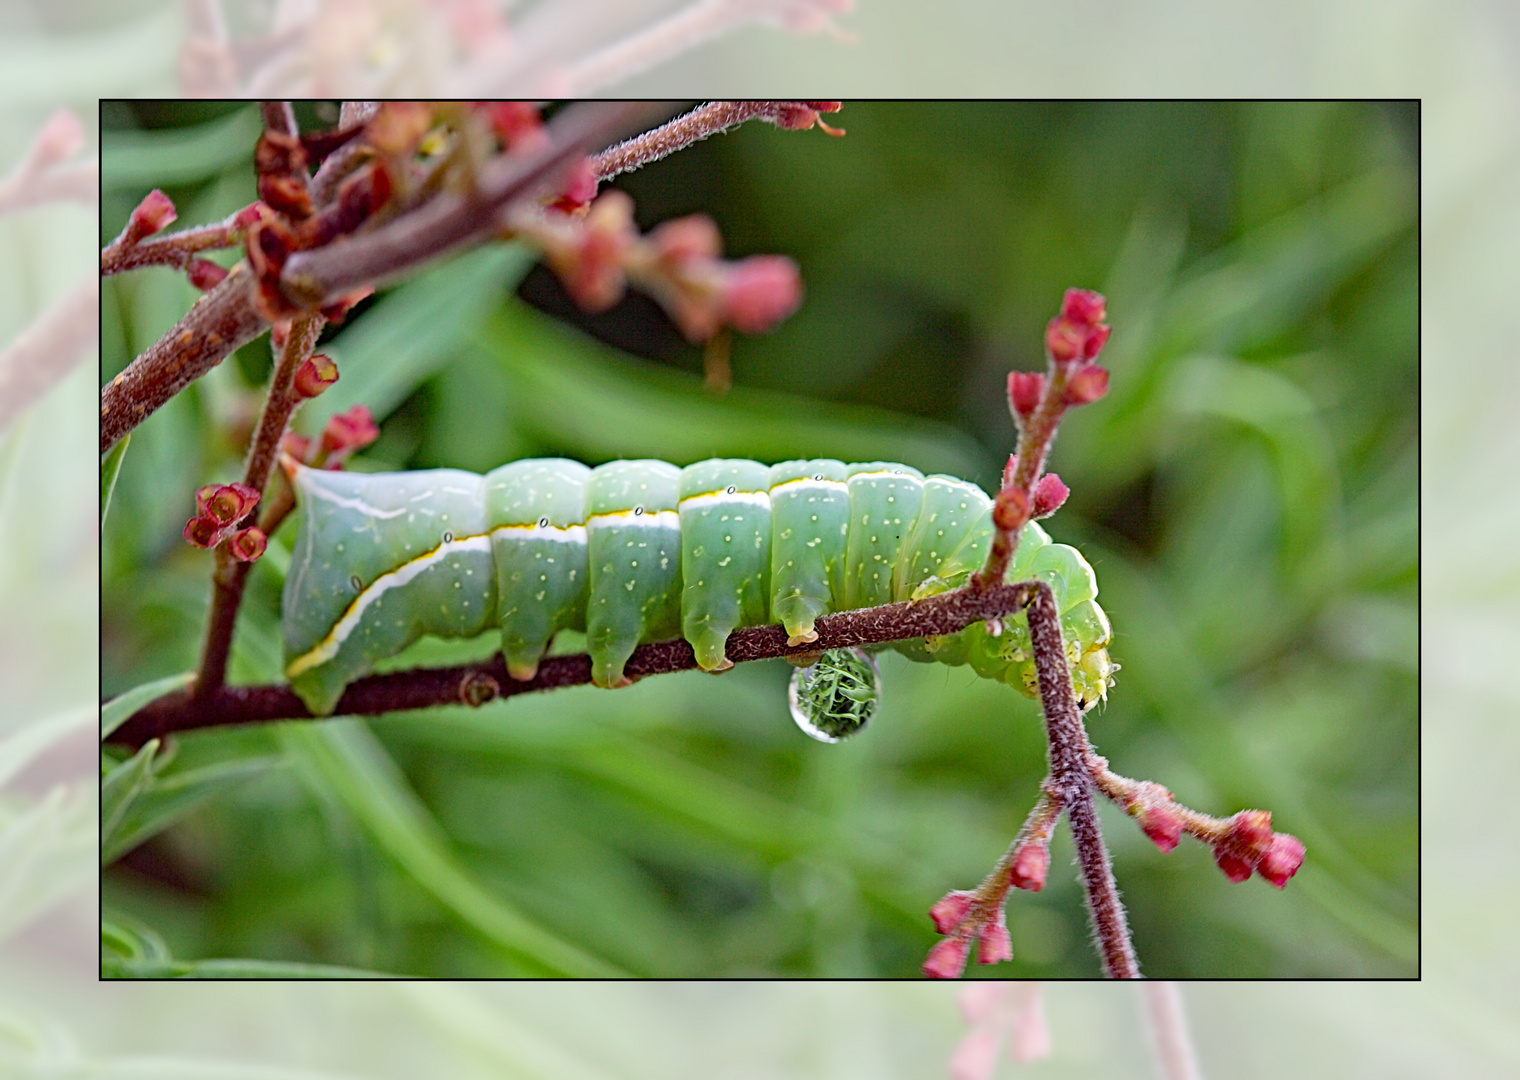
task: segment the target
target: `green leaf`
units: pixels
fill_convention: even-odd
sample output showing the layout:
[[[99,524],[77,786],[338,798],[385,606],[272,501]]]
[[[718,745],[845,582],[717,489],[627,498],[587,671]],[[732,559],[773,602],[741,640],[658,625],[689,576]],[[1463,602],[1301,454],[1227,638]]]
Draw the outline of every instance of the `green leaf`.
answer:
[[[704,389],[699,378],[637,361],[514,301],[502,306],[478,340],[512,381],[515,420],[538,434],[546,444],[566,448],[591,463],[619,457],[656,457],[680,464],[715,456],[747,457],[771,461],[803,457],[831,457],[848,461],[897,460],[925,470],[973,478],[986,471],[984,457],[969,438],[945,425],[871,408],[835,404],[788,393],[735,387],[720,400]]]
[[[362,723],[355,721],[329,721],[321,723],[286,725],[277,732],[283,745],[305,768],[311,781],[349,810],[381,849],[458,917],[493,942],[548,969],[549,973],[588,977],[617,977],[624,973],[551,933],[512,905],[488,892],[456,861],[439,827],[417,798],[385,750]]]
[[[217,121],[193,127],[162,131],[115,131],[102,145],[101,168],[102,184],[112,188],[160,187],[202,181],[242,162],[251,167],[255,144],[262,133],[262,123],[257,109],[250,106]]]
[[[130,432],[107,452],[102,462],[101,473],[100,513],[102,530],[124,456],[131,439]]]
[[[97,812],[92,784],[55,785],[39,801],[19,813],[0,803],[0,942],[66,897],[74,896],[93,882],[96,872],[90,862],[97,845]]]
[[[153,760],[160,744],[158,739],[152,739],[142,746],[133,757],[111,769],[103,778],[101,786],[101,831],[103,852],[110,844],[131,803],[152,780]]]
[[[102,865],[108,864],[216,796],[227,792],[239,784],[285,763],[283,757],[271,756],[230,761],[157,778],[155,783],[133,800],[111,837],[102,844]]]
[[[106,739],[127,720],[149,702],[188,685],[194,679],[194,673],[186,672],[162,678],[133,688],[103,704],[101,708],[101,738]]]
[[[102,961],[102,978],[131,979],[268,979],[291,980],[322,979],[401,979],[407,976],[337,966],[247,959],[225,959],[194,961],[178,960],[132,960],[111,958]]]

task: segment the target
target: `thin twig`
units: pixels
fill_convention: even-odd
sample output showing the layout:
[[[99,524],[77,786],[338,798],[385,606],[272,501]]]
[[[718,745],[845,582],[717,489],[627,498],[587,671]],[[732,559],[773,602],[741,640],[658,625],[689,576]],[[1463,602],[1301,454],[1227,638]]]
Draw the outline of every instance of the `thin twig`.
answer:
[[[1202,1080],[1189,1032],[1180,989],[1176,983],[1168,981],[1148,981],[1141,987],[1161,1080]]]
[[[93,275],[78,284],[38,317],[0,352],[0,431],[4,430],[11,421],[68,373],[97,339],[99,324],[99,282]]]
[[[598,180],[606,180],[649,164],[693,144],[757,118],[775,120],[787,109],[795,109],[798,103],[785,101],[717,101],[706,103],[658,127],[629,139],[592,156],[591,163]]]
[[[293,320],[284,347],[272,373],[259,424],[251,442],[243,483],[261,493],[267,485],[278,444],[300,399],[291,387],[297,369],[311,354],[327,319],[315,313]],[[212,600],[195,688],[195,699],[203,701],[223,685],[238,610],[251,563],[234,560],[229,541],[225,541],[216,549]],[[239,527],[251,524],[257,510],[252,510]]]
[[[1035,584],[1025,583],[977,591],[957,590],[926,599],[821,616],[815,625],[819,640],[805,645],[788,646],[786,632],[779,624],[738,629],[728,639],[726,654],[734,663],[957,632],[973,623],[1013,613],[1028,602]],[[486,662],[441,669],[423,669],[366,677],[351,684],[338,703],[335,715],[367,715],[465,702],[476,705],[493,698],[590,683],[591,661],[585,654],[545,658],[532,681],[513,680],[499,653]],[[214,726],[310,718],[310,713],[287,685],[244,687],[222,686],[206,697],[193,700],[189,691],[161,698],[140,711],[114,734],[113,740],[135,745],[170,733]],[[684,639],[638,646],[624,669],[630,679],[696,668],[691,646]]]
[[[168,266],[184,270],[198,252],[234,247],[242,242],[246,231],[238,223],[239,216],[246,212],[245,208],[216,223],[198,226],[131,244],[112,243],[102,249],[100,276],[105,277],[152,265]]]
[[[1093,931],[1107,975],[1118,978],[1138,978],[1139,971],[1123,909],[1097,819],[1087,761],[1091,751],[1075,701],[1054,596],[1042,581],[1026,609],[1042,705],[1045,713],[1049,749],[1050,783],[1056,788],[1071,826]]]

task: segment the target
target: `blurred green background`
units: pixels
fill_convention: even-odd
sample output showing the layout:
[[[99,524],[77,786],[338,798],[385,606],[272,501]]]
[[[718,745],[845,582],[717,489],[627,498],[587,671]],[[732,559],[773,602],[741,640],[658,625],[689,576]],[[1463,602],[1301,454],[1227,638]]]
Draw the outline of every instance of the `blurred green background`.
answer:
[[[1357,104],[851,104],[835,118],[845,139],[751,125],[622,179],[645,227],[687,212],[712,214],[732,255],[779,251],[799,261],[808,293],[802,310],[772,335],[733,341],[734,388],[723,397],[702,390],[702,360],[641,297],[593,320],[580,317],[530,256],[510,245],[475,251],[384,293],[329,337],[343,380],[300,418],[303,431],[358,401],[382,418],[382,437],[355,468],[490,467],[517,457],[562,454],[594,463],[618,456],[891,459],[992,484],[1014,439],[1001,388],[1008,369],[1042,367],[1041,332],[1067,286],[1097,287],[1109,295],[1111,395],[1065,423],[1051,463],[1074,493],[1048,531],[1087,553],[1116,630],[1117,687],[1088,727],[1116,771],[1165,783],[1186,803],[1215,815],[1260,805],[1308,845],[1308,862],[1286,891],[1226,881],[1195,842],[1164,857],[1117,812],[1104,819],[1144,970],[1154,977],[1410,977],[1417,974],[1417,113],[1412,106]],[[886,703],[869,732],[839,747],[806,740],[786,717],[784,663],[654,679],[615,694],[584,688],[482,707],[185,736],[109,845],[103,901],[128,953],[321,964],[417,975],[913,976],[935,938],[925,912],[948,889],[974,886],[1002,851],[1034,798],[1045,764],[1036,704],[960,670],[885,656]],[[179,539],[197,485],[236,478],[269,356],[265,337],[181,395],[133,434],[103,537],[102,695],[193,668],[207,601],[209,558]],[[174,197],[183,226],[217,219],[250,201],[256,114],[246,105],[107,105],[102,113],[103,243],[151,186]],[[1015,961],[971,974],[1052,979],[1097,974],[1063,829],[1047,890],[1009,899]],[[103,292],[102,377],[108,379],[194,302],[181,276],[158,269],[111,279]],[[278,595],[290,528],[254,571],[235,646],[234,681],[278,680]],[[421,643],[391,666],[453,662],[494,648],[486,640]]]

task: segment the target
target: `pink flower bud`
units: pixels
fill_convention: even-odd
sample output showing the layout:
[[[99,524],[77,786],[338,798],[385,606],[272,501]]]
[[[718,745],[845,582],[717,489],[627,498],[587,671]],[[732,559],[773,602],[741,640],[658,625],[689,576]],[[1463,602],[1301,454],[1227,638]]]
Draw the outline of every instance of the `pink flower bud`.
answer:
[[[837,101],[785,102],[772,119],[777,126],[787,130],[806,130],[816,126],[831,135],[843,135],[845,131],[830,126],[821,120],[820,113],[832,113],[840,110],[842,103]],[[807,23],[787,27],[796,30],[808,29]],[[801,7],[791,15],[794,19],[802,15]],[[807,12],[815,19],[823,13]],[[817,29],[819,25],[813,25],[810,29]]]
[[[1032,516],[1037,519],[1051,516],[1063,505],[1070,493],[1068,488],[1055,473],[1047,473],[1036,483],[1032,493]]]
[[[1058,363],[1068,363],[1080,357],[1085,347],[1086,335],[1086,328],[1069,320],[1057,317],[1048,324],[1046,334],[1046,348],[1052,359]]]
[[[512,150],[531,150],[548,144],[548,138],[537,106],[530,102],[522,101],[494,101],[481,103],[493,130],[505,148]]]
[[[1276,833],[1272,837],[1257,869],[1259,874],[1277,888],[1282,889],[1303,863],[1306,854],[1304,846],[1297,838],[1289,834]]]
[[[297,461],[305,462],[311,447],[311,440],[306,437],[294,432],[287,432],[280,437],[279,448],[281,453],[289,456]]]
[[[1271,826],[1272,817],[1270,811],[1258,810],[1243,810],[1233,816],[1227,842],[1249,854],[1258,858],[1264,854],[1274,835]]]
[[[978,950],[978,963],[983,964],[991,964],[1011,960],[1013,956],[1010,935],[1006,925],[1003,911],[999,910],[995,922],[982,930]]]
[[[157,233],[177,219],[177,213],[171,199],[159,189],[154,189],[144,198],[132,212],[129,227],[134,242],[139,239]]]
[[[324,428],[321,438],[321,446],[331,459],[341,460],[355,451],[371,444],[378,438],[379,433],[369,409],[363,405],[356,405],[345,412],[331,417]]]
[[[1105,317],[1106,297],[1096,292],[1074,288],[1067,290],[1064,296],[1060,316],[1075,323],[1093,326],[1102,322]]]
[[[183,532],[183,536],[187,543],[200,548],[213,548],[219,544],[226,534],[225,531],[228,527],[214,518],[207,515],[199,515],[188,520]]]
[[[784,256],[753,256],[730,265],[724,276],[722,303],[725,321],[743,333],[758,334],[769,330],[796,310],[801,301],[802,291],[799,271],[795,262]]]
[[[272,217],[274,212],[262,202],[256,201],[238,212],[233,219],[232,226],[233,231],[241,233],[245,232],[253,226]]]
[[[322,315],[332,324],[341,324],[355,305],[373,294],[375,288],[370,284],[345,294],[332,304],[325,306],[320,309]]]
[[[191,261],[187,269],[188,278],[192,286],[202,291],[208,291],[216,286],[226,277],[228,270],[209,260],[201,258],[196,258]]]
[[[637,239],[633,218],[633,201],[624,193],[615,189],[605,193],[592,204],[584,218],[575,223],[576,232],[573,241],[544,249],[545,256],[571,296],[585,311],[601,311],[611,307],[622,297],[626,282],[623,263]]]
[[[262,556],[267,546],[267,537],[258,527],[248,527],[233,534],[229,542],[229,550],[234,559],[241,562],[253,562]]]
[[[198,514],[209,518],[222,525],[236,524],[260,502],[260,493],[251,487],[241,483],[207,485],[198,489],[195,496]]]
[[[1107,370],[1095,364],[1090,364],[1078,370],[1070,379],[1065,389],[1064,400],[1068,405],[1083,405],[1102,398],[1107,393],[1109,374]]]
[[[1039,373],[1016,372],[1010,372],[1008,379],[1008,395],[1010,406],[1016,417],[1030,415],[1038,405],[1045,392],[1045,376]]]
[[[1010,882],[1014,887],[1034,892],[1041,891],[1046,881],[1050,859],[1047,842],[1040,840],[1031,840],[1024,843],[1017,853],[1009,871]]]
[[[298,367],[293,380],[293,389],[302,398],[313,398],[338,381],[339,375],[335,363],[326,354],[313,354]]]
[[[1088,332],[1083,351],[1083,358],[1090,361],[1100,353],[1110,335],[1111,327],[1107,325],[1099,325],[1091,328]]]
[[[1231,882],[1237,883],[1245,881],[1251,876],[1253,869],[1250,863],[1221,845],[1214,850],[1214,857],[1217,864]]]
[[[934,923],[938,934],[948,934],[965,920],[970,910],[973,899],[973,893],[965,891],[952,891],[938,901],[930,910],[930,916]]]
[[[969,950],[969,943],[959,938],[948,938],[936,944],[931,950],[921,970],[928,977],[945,979],[958,977],[963,973]]]
[[[1140,811],[1137,817],[1141,829],[1156,845],[1164,853],[1169,853],[1177,847],[1182,831],[1182,820],[1169,803],[1160,803],[1146,807]]]
[[[648,239],[656,255],[660,260],[675,264],[696,258],[718,258],[721,254],[721,235],[715,222],[705,214],[694,214],[664,222],[649,233]]]

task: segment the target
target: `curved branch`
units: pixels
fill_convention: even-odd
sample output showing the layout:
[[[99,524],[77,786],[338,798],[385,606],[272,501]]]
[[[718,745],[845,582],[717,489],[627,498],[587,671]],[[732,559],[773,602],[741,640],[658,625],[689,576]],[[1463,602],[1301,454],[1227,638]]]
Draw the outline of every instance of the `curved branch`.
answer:
[[[973,623],[1011,614],[1029,604],[1040,584],[1024,583],[974,591],[962,589],[914,602],[904,602],[823,616],[815,624],[819,641],[803,646],[787,646],[787,633],[779,624],[738,629],[728,639],[726,654],[734,662],[803,655],[824,650],[958,632]],[[486,662],[447,668],[415,670],[367,677],[352,683],[339,701],[335,715],[366,715],[460,703],[478,705],[495,698],[590,683],[591,661],[586,654],[545,658],[533,680],[519,681],[510,678],[499,653]],[[310,713],[287,685],[220,688],[197,701],[190,690],[162,697],[138,712],[112,735],[112,741],[138,746],[150,739],[181,731],[224,725],[311,718]],[[682,639],[643,645],[636,649],[624,670],[632,679],[696,668],[692,646]]]

